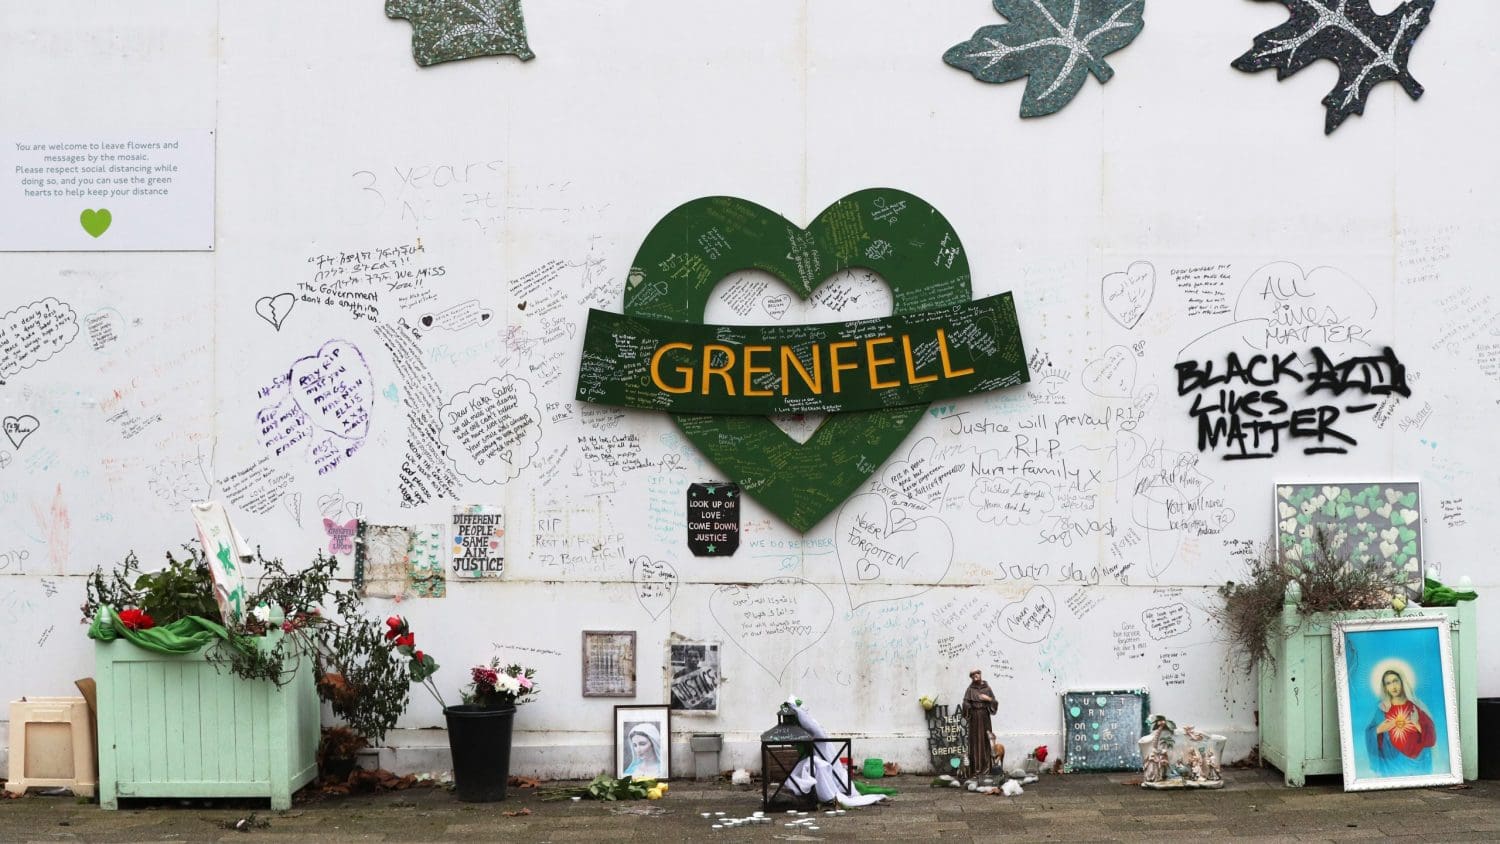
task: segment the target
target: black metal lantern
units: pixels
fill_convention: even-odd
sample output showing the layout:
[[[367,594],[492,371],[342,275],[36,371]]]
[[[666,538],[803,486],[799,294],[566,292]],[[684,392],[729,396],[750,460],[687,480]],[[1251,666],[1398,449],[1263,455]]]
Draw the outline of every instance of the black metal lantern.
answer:
[[[761,741],[763,809],[769,809],[771,804],[785,789],[787,779],[801,760],[817,753],[817,745],[834,746],[837,751],[830,762],[845,794],[853,794],[851,764],[852,740],[848,738],[817,738],[801,726],[797,713],[790,705],[783,703],[778,713],[778,724],[763,733]],[[787,793],[798,800],[816,803],[817,798],[815,790],[805,794]]]

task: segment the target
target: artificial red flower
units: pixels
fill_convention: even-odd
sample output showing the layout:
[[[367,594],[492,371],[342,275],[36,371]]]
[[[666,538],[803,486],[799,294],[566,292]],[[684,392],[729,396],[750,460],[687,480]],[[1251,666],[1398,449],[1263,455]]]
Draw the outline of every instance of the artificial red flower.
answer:
[[[387,641],[395,639],[407,631],[407,626],[405,620],[399,616],[391,616],[385,622],[389,629],[385,632],[384,637]]]
[[[425,658],[424,654],[420,649],[413,652],[413,657],[417,663],[422,663]]]
[[[1048,752],[1047,746],[1039,746],[1032,752],[1038,762],[1045,762]]]
[[[409,632],[399,636],[395,641],[396,647],[405,646],[409,647],[414,645],[414,634]]]
[[[149,629],[155,626],[154,620],[142,610],[133,608],[121,611],[117,614],[121,622],[130,630],[142,630]]]

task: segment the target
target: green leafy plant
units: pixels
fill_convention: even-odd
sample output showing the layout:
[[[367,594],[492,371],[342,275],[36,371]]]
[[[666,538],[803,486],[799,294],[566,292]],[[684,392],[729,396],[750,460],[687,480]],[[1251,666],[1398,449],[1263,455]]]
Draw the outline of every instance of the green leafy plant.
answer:
[[[181,546],[186,554],[181,560],[166,552],[167,565],[159,571],[147,573],[141,571],[139,560],[133,551],[107,575],[100,566],[86,579],[86,600],[81,607],[82,623],[89,624],[101,605],[108,605],[118,609],[139,608],[163,624],[194,614],[218,623],[222,619],[214,598],[211,579],[206,557],[196,542]]]
[[[551,801],[581,797],[598,800],[611,801],[634,799],[651,799],[651,792],[659,788],[656,779],[641,779],[615,777],[602,772],[586,785],[541,790],[537,792],[540,799]],[[658,798],[662,792],[657,791]]]

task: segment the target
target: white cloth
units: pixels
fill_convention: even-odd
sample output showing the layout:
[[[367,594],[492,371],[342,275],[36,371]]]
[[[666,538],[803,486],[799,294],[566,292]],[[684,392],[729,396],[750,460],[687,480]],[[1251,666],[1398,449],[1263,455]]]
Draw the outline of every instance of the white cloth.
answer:
[[[191,510],[214,583],[214,593],[225,626],[235,626],[244,618],[246,594],[243,575],[240,571],[240,564],[253,557],[249,550],[249,545],[234,528],[224,507],[216,501],[193,502]]]
[[[837,753],[841,743],[826,741],[814,741],[814,754],[799,761],[785,781],[785,787],[798,796],[814,793],[820,802],[837,801],[841,806],[860,807],[883,801],[886,795],[863,795],[855,792],[850,781],[849,769],[838,760]],[[816,739],[828,739],[828,733],[802,708],[793,703],[792,707],[796,713],[802,727]]]

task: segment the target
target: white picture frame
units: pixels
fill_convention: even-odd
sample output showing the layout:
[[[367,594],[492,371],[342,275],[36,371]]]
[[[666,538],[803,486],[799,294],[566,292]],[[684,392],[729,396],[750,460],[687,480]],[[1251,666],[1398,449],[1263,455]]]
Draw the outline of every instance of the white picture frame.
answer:
[[[1457,693],[1448,617],[1416,615],[1403,617],[1339,621],[1332,625],[1333,651],[1345,791],[1408,788],[1463,783]]]
[[[671,712],[668,704],[654,705],[615,705],[614,710],[614,765],[616,778],[641,777],[664,781],[671,779]]]

